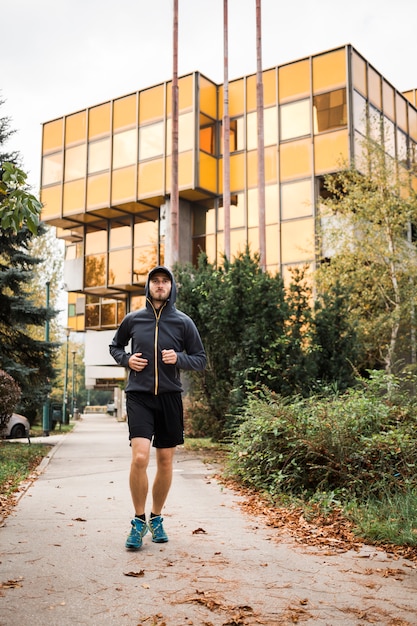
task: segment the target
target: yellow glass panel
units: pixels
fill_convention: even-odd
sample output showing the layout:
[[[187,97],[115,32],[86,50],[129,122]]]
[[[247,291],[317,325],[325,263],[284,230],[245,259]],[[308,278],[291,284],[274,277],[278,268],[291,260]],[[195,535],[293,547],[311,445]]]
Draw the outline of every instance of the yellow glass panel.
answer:
[[[118,204],[136,199],[136,173],[137,169],[136,166],[130,166],[117,170],[113,170],[112,175],[112,192],[111,197],[113,205]]]
[[[42,189],[41,188],[40,196],[40,200],[43,205],[41,216],[42,221],[53,218],[62,216],[61,215],[62,189],[61,185],[58,185]]]
[[[200,86],[199,84],[200,102],[199,107],[201,112],[203,112],[215,119],[217,119],[217,87],[212,83],[200,75]]]
[[[133,264],[134,282],[141,282],[146,280],[147,274],[151,268],[158,264],[157,251],[157,239],[155,238],[153,245],[141,246],[134,249],[134,259]]]
[[[256,79],[256,75],[252,75],[247,77],[246,84],[246,111],[256,111],[257,106]]]
[[[153,221],[147,221],[145,222],[139,222],[135,223],[134,228],[134,244],[136,247],[141,246],[149,242],[154,243],[157,241],[158,231],[158,223]]]
[[[99,254],[91,256],[85,258],[85,287],[91,287],[104,286],[106,278],[106,254]]]
[[[143,162],[139,164],[138,173],[138,199],[148,197],[151,195],[164,195],[164,159],[155,159],[155,160]],[[168,158],[167,160],[167,166],[168,164]]]
[[[87,182],[87,208],[89,209],[96,208],[100,206],[108,206],[110,203],[110,177],[109,173],[88,177]]]
[[[369,100],[372,102],[380,109],[382,108],[381,103],[381,78],[380,74],[376,72],[373,68],[369,67],[368,72],[368,86]]]
[[[216,231],[216,214],[215,209],[211,209],[207,211],[206,216],[206,234],[210,233],[215,233]]]
[[[154,121],[163,118],[164,114],[165,90],[165,85],[159,85],[150,89],[140,92],[139,97],[139,123]]]
[[[62,148],[63,142],[63,118],[47,123],[43,125],[43,140],[42,151],[43,153],[56,150]]]
[[[277,75],[275,67],[274,69],[263,72],[263,97],[264,107],[268,107],[277,104]]]
[[[89,138],[95,137],[106,134],[110,133],[111,123],[111,119],[110,115],[111,111],[111,107],[110,102],[103,104],[89,109],[89,123],[88,134]]]
[[[215,241],[217,241],[217,259],[213,258],[213,261],[217,262],[217,266],[222,266],[224,261],[224,236],[223,232],[217,234],[217,236],[213,242],[213,256],[214,258],[215,248]],[[211,261],[210,257],[209,259],[208,258],[209,262]],[[207,246],[207,241],[206,244]]]
[[[194,74],[180,78],[178,82],[179,94],[179,111],[191,108],[194,103]]]
[[[137,96],[135,94],[117,99],[113,102],[113,130],[119,130],[137,123]]]
[[[285,180],[297,177],[312,175],[311,141],[308,138],[303,140],[282,144],[280,150],[280,176],[281,180]]]
[[[77,211],[85,211],[85,179],[69,182],[64,184],[63,207],[63,214],[68,215]]]
[[[249,228],[248,231],[248,245],[250,250],[252,254],[256,252],[259,252],[259,229],[257,228]]]
[[[314,141],[315,147],[315,173],[317,174],[332,171],[335,169],[335,165],[341,166],[343,162],[347,161],[349,157],[349,145],[348,132],[345,130],[335,132],[322,135],[316,136]]]
[[[87,155],[87,144],[86,143],[66,149],[65,154],[64,181],[68,181],[86,177]]]
[[[280,245],[279,230],[279,226],[274,224],[266,227],[266,262],[268,266],[273,265],[279,264],[280,260]]]
[[[231,191],[239,191],[245,188],[245,163],[243,154],[236,154],[230,156],[230,187]]]
[[[256,226],[258,226],[259,222],[258,209],[259,205],[258,198],[258,188],[254,189],[249,189],[247,195],[247,204],[248,208],[247,213],[247,224],[249,228]]]
[[[413,107],[409,106],[408,109],[409,129],[409,133],[412,138],[416,141],[417,141],[417,113]]]
[[[86,234],[85,245],[85,254],[88,255],[100,253],[107,251],[107,230],[100,230],[98,231],[91,231]]]
[[[405,99],[401,95],[397,93],[396,96],[396,119],[398,126],[407,132],[407,105]]]
[[[258,186],[258,154],[257,150],[253,150],[247,153],[247,188]]]
[[[70,145],[77,142],[86,141],[86,135],[87,115],[85,110],[80,112],[66,117],[65,124],[65,142],[66,146]]]
[[[346,48],[313,57],[313,91],[314,93],[331,88],[338,87],[346,84]]]
[[[246,150],[252,150],[258,148],[258,140],[257,117],[257,112],[253,111],[247,115],[246,120],[247,125],[246,142]]]
[[[237,197],[236,204],[232,204],[230,208],[230,227],[234,228],[245,227],[245,205],[244,198],[243,194],[238,194]]]
[[[283,66],[278,69],[278,78],[279,101],[283,102],[290,99],[304,97],[310,94],[310,63],[308,59]]]
[[[306,219],[304,220],[297,220],[281,223],[282,240],[282,263],[298,263],[304,261],[314,259],[314,219]]]
[[[201,151],[200,152],[200,164],[199,183],[199,187],[217,194],[218,185],[217,176],[217,159]]]
[[[178,166],[178,185],[180,189],[185,188],[195,188],[194,179],[194,166],[193,151],[183,152],[179,153]]]
[[[214,235],[208,235],[205,239],[205,249],[208,259],[209,263],[214,263],[216,260],[215,256],[216,252],[216,236]]]
[[[278,155],[277,150],[277,146],[270,146],[267,148],[265,148],[264,155],[265,182],[265,183],[269,184],[277,181],[278,172],[277,157]]]
[[[63,175],[63,152],[57,152],[44,156],[42,160],[42,186],[59,183],[62,181]]]
[[[264,109],[264,145],[266,146],[270,145],[277,144],[278,140],[278,113],[277,108],[278,107],[275,106]]]
[[[360,92],[366,97],[367,93],[366,84],[366,64],[365,60],[360,57],[357,53],[353,51],[352,54],[352,66],[353,82],[354,88]]]
[[[244,113],[245,108],[244,103],[245,103],[244,96],[244,79],[238,79],[240,80],[229,82],[229,114],[231,117],[241,115]]]
[[[236,230],[231,230],[230,235],[230,244],[231,258],[235,257],[240,253],[244,253],[247,243],[246,233],[245,229],[238,229]]]
[[[281,185],[281,218],[284,220],[302,217],[311,216],[312,214],[312,186],[311,179],[305,179],[307,180],[297,181],[287,184]]]
[[[132,280],[132,254],[131,249],[124,249],[109,253],[109,264],[108,285],[130,285]]]
[[[192,74],[187,76],[183,77],[178,80],[178,103],[179,111],[189,109],[193,106],[194,98],[194,74]],[[172,82],[167,82],[167,116],[172,116]]]
[[[393,89],[384,79],[382,83],[383,97],[383,110],[384,114],[391,118],[393,120],[395,120],[395,116],[394,95],[395,93]]]
[[[279,189],[277,183],[272,185],[266,185],[265,190],[265,212],[266,224],[273,224],[278,223],[279,219],[279,206],[278,193]]]

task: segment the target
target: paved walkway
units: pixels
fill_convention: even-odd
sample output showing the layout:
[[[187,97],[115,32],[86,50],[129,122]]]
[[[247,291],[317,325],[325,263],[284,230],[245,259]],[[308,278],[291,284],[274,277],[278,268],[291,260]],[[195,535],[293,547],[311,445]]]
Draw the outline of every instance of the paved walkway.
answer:
[[[27,490],[0,530],[0,626],[108,626],[169,626],[284,625],[298,623],[319,626],[378,624],[389,626],[417,625],[417,573],[414,564],[403,559],[397,560],[369,547],[357,552],[333,555],[297,544],[264,526],[262,520],[241,512],[238,495],[222,487],[214,478],[214,469],[204,464],[192,454],[180,449],[176,453],[174,480],[164,515],[170,542],[162,545],[153,544],[148,533],[141,551],[132,554],[123,548],[132,512],[128,487],[130,455],[126,424],[102,414],[83,416],[70,434],[60,436],[40,476]],[[153,456],[149,473],[155,472]]]

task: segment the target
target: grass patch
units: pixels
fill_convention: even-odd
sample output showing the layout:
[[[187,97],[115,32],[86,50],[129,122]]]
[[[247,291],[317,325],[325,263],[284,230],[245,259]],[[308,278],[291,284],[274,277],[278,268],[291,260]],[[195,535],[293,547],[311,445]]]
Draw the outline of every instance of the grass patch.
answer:
[[[20,483],[26,479],[31,474],[51,448],[51,446],[46,446],[42,444],[32,444],[2,441],[0,444],[0,491],[3,497],[9,496],[18,488]]]
[[[202,462],[214,462],[221,463],[225,462],[229,450],[229,446],[218,442],[214,442],[211,438],[196,438],[186,437],[183,446],[186,450],[198,453],[202,458]]]
[[[385,496],[378,498],[370,498],[365,502],[354,502],[345,507],[345,514],[355,525],[362,536],[375,543],[387,543],[395,545],[402,545],[417,546],[417,493],[414,489],[408,491]]]

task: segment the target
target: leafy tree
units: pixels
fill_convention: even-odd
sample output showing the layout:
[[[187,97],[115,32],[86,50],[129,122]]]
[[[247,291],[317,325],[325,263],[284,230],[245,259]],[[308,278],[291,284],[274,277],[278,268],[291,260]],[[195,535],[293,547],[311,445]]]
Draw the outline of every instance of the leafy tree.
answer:
[[[410,173],[402,164],[388,156],[382,147],[369,139],[364,142],[363,151],[367,159],[361,165],[361,171],[351,166],[336,174],[327,176],[325,182],[328,198],[324,201],[323,222],[327,224],[323,234],[325,245],[332,250],[330,263],[323,263],[317,274],[317,285],[322,294],[338,284],[341,290],[348,295],[348,309],[351,326],[355,327],[363,352],[362,369],[384,367],[389,374],[399,366],[400,352],[399,346],[407,340],[409,344],[416,298],[417,270],[417,252],[412,232],[417,220],[417,197],[411,186]]]

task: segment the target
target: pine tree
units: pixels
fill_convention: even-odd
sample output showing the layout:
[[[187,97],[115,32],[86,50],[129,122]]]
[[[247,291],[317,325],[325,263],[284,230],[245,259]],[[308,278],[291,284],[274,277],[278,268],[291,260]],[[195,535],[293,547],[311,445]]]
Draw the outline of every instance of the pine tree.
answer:
[[[22,394],[18,409],[32,420],[43,404],[49,392],[54,373],[52,361],[56,345],[34,338],[33,328],[45,327],[46,321],[56,317],[56,311],[39,305],[34,300],[31,285],[36,267],[42,261],[31,254],[31,243],[37,235],[45,233],[44,226],[36,224],[37,209],[28,222],[19,220],[19,228],[15,228],[16,222],[12,219],[10,226],[5,228],[3,219],[0,228],[0,368],[12,376],[21,388]],[[3,145],[11,135],[9,118],[0,118],[0,172],[4,182],[4,173],[17,172],[21,181],[26,179],[24,172],[15,168],[19,158],[18,153],[8,153],[3,149]],[[35,198],[24,188],[9,189],[7,184],[1,189],[0,202],[0,212],[3,216],[11,210],[10,197],[15,191],[19,192],[18,206],[25,211]]]

